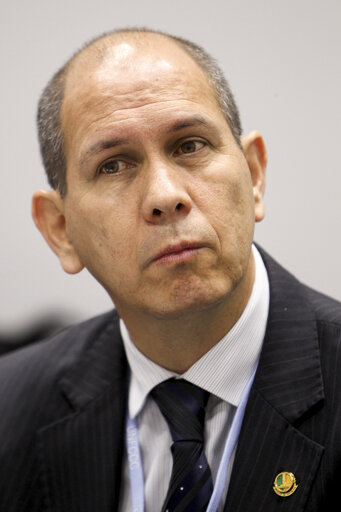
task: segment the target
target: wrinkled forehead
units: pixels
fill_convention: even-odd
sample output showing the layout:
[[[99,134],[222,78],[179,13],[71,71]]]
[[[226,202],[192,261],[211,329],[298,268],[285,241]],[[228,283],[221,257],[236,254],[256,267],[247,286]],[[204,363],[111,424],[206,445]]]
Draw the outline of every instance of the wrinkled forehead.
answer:
[[[70,120],[72,114],[76,115],[77,107],[84,111],[88,108],[95,109],[109,100],[112,109],[120,109],[129,108],[169,98],[176,100],[186,97],[200,101],[204,98],[217,106],[217,100],[204,72],[180,46],[163,36],[153,34],[139,41],[130,38],[91,47],[78,56],[70,67],[67,75],[62,113],[62,121]]]

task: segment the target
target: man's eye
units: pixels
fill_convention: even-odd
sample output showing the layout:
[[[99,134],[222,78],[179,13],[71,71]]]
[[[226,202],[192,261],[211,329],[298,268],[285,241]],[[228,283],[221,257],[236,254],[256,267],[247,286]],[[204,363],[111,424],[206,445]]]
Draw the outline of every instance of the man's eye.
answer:
[[[104,163],[99,167],[98,174],[116,174],[128,168],[132,167],[132,164],[129,164],[129,163],[122,160],[111,160]]]
[[[175,153],[176,155],[180,155],[194,153],[201,149],[205,145],[204,142],[196,140],[189,140],[184,142],[178,147],[178,148]]]

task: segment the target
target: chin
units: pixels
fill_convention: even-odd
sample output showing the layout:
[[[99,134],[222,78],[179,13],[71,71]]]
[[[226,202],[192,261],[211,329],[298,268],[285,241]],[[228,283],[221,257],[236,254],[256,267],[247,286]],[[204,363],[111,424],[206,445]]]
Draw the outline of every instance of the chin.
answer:
[[[157,300],[150,304],[144,304],[147,311],[155,317],[164,318],[176,318],[193,313],[194,314],[213,309],[226,302],[231,294],[232,290],[231,286],[222,288],[221,286],[215,289],[205,286],[204,288],[194,287],[189,288],[184,286],[173,291],[165,296],[159,296]]]

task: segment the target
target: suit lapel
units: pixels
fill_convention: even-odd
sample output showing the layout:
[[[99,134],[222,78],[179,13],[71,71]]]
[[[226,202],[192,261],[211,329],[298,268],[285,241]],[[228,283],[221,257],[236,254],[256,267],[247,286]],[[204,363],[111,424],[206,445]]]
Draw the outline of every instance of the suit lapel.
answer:
[[[319,445],[299,432],[298,425],[317,408],[322,407],[324,397],[319,355],[319,350],[314,317],[309,307],[304,288],[294,278],[278,265],[265,253],[261,251],[268,272],[270,284],[270,308],[267,328],[258,368],[247,406],[240,436],[224,512],[258,512],[263,509],[268,512],[281,510],[299,512],[303,510],[323,452],[323,447]],[[291,496],[285,497],[278,496],[273,489],[275,476],[283,471],[292,472],[297,480],[298,488]]]
[[[97,509],[103,512],[111,512],[118,508],[121,474],[121,464],[123,453],[125,408],[127,392],[127,366],[119,332],[118,322],[114,321],[106,328],[86,351],[80,360],[62,379],[59,384],[62,392],[74,409],[74,413],[40,430],[38,434],[38,448],[41,461],[47,508],[50,512],[92,512]]]
[[[300,512],[304,510],[305,504],[318,468],[323,451],[323,447],[304,436],[281,416],[257,391],[253,388],[250,398],[239,442],[224,511],[229,512],[257,512],[261,511],[272,512],[280,510],[288,512]],[[298,485],[297,489],[291,496],[285,497],[278,496],[273,489],[275,477],[283,471],[291,472],[295,475]]]

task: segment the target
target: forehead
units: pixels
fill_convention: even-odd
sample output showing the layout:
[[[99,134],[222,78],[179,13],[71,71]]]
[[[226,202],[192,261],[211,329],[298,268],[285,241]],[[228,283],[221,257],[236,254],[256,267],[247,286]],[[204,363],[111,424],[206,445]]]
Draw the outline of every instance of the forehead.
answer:
[[[220,112],[215,95],[204,72],[179,46],[163,37],[154,35],[137,44],[134,40],[127,39],[102,48],[93,48],[85,52],[73,63],[67,76],[62,113],[62,127],[67,147],[75,137],[85,137],[104,126],[143,116],[146,123],[153,117],[164,118],[178,110],[206,110],[214,110]]]

